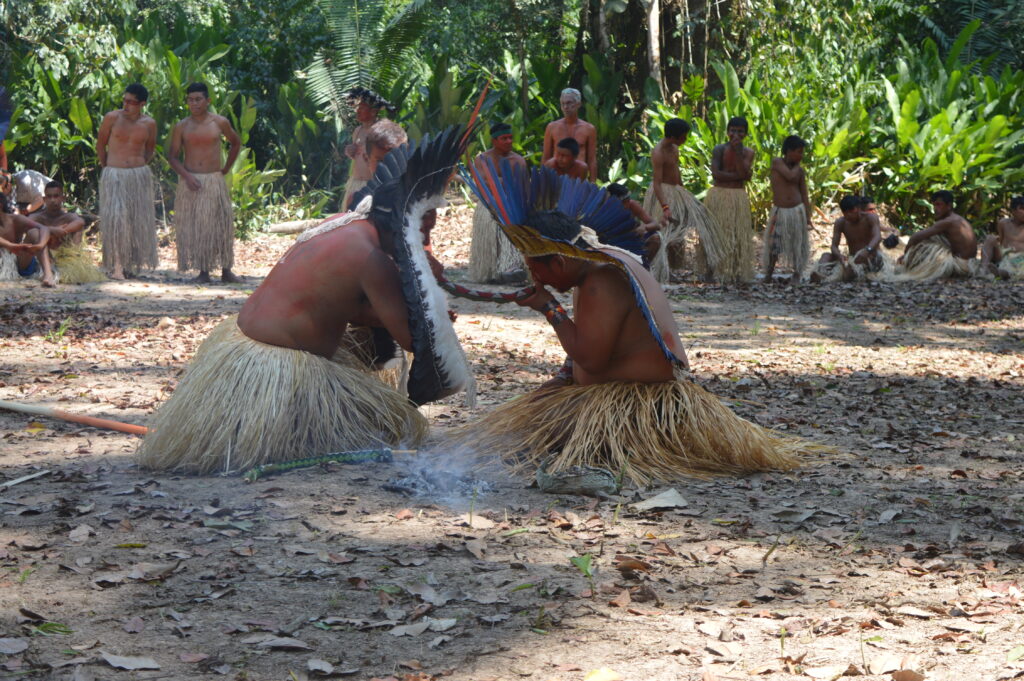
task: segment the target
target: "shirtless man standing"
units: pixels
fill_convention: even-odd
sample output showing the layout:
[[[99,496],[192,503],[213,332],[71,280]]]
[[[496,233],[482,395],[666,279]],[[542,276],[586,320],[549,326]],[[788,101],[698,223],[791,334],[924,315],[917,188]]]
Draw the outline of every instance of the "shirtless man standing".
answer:
[[[751,178],[755,150],[742,144],[748,133],[748,123],[743,117],[734,117],[728,121],[727,128],[728,143],[718,145],[713,149],[711,166],[713,185],[709,190],[704,202],[712,217],[716,231],[712,238],[701,241],[707,260],[706,279],[722,282],[745,282],[753,279],[753,232],[751,207],[745,185]]]
[[[95,266],[90,255],[82,246],[83,234],[86,224],[82,217],[74,213],[66,211],[64,205],[65,197],[63,184],[59,181],[53,180],[45,185],[43,209],[33,214],[31,219],[48,227],[50,234],[48,246],[51,260],[60,276],[60,283],[75,284],[105,281],[103,273]]]
[[[1024,277],[1024,196],[1017,196],[1010,201],[1010,216],[999,220],[997,224],[997,235],[988,235],[982,247],[982,265],[989,272],[998,277],[1007,279]]]
[[[156,136],[156,122],[141,112],[148,98],[148,90],[138,82],[125,88],[121,109],[109,112],[104,116],[98,132],[97,151],[99,162],[103,169],[100,181],[100,207],[103,265],[112,279],[123,279],[137,273],[142,267],[155,268],[157,264],[153,179],[148,164],[154,155]]]
[[[714,234],[713,220],[707,210],[682,184],[679,162],[679,147],[685,143],[690,130],[690,124],[681,119],[675,118],[664,123],[664,138],[653,147],[651,155],[653,174],[652,183],[644,200],[644,209],[660,219],[663,226],[662,237],[663,246],[651,263],[651,272],[659,282],[669,282],[670,270],[684,266],[686,237],[693,231],[703,240]]]
[[[364,187],[374,174],[367,151],[367,139],[374,125],[378,122],[381,109],[392,109],[392,105],[372,90],[357,87],[348,92],[348,102],[355,107],[355,116],[359,124],[352,133],[351,142],[345,148],[344,153],[352,160],[345,192],[341,207],[342,212],[351,208],[349,203],[353,194]]]
[[[568,137],[558,142],[553,156],[544,162],[544,166],[553,169],[560,175],[566,175],[573,178],[585,180],[589,179],[589,170],[587,164],[579,160],[580,146],[576,139]]]
[[[830,251],[822,255],[814,272],[811,276],[811,281],[818,283],[822,281],[851,281],[881,271],[884,263],[878,249],[881,239],[880,226],[877,216],[862,211],[860,198],[852,195],[843,198],[840,202],[841,217],[835,221]],[[840,251],[840,243],[845,237],[849,258]]]
[[[769,223],[765,233],[763,254],[765,282],[771,282],[777,261],[781,255],[788,260],[794,271],[788,282],[793,285],[799,282],[810,258],[810,243],[808,231],[813,227],[810,220],[811,210],[805,173],[801,164],[806,142],[796,136],[789,136],[782,143],[782,157],[773,158],[770,171],[770,179],[773,196],[773,206]]]
[[[931,200],[936,220],[931,226],[915,233],[908,240],[905,253],[897,262],[903,267],[896,273],[900,279],[921,280],[932,280],[955,276],[968,276],[972,273],[971,260],[977,265],[976,257],[978,248],[977,238],[970,223],[953,210],[954,202],[953,194],[945,189],[931,194]]]
[[[508,240],[491,214],[481,203],[477,203],[473,215],[469,271],[469,280],[481,283],[492,283],[525,277],[522,258],[519,253]],[[525,159],[513,151],[513,131],[509,124],[500,121],[490,127],[491,148],[480,154],[475,160],[476,169],[483,170],[490,162],[500,177],[503,162],[509,163],[511,167],[527,168]]]
[[[232,272],[234,235],[233,212],[229,192],[224,178],[230,171],[241,149],[241,139],[226,117],[209,112],[210,99],[207,86],[203,83],[191,83],[186,90],[186,101],[191,115],[174,126],[168,154],[169,163],[179,176],[175,205],[175,226],[179,272],[198,268],[197,284],[211,282],[209,271],[220,266],[222,283],[236,283],[242,281]],[[230,145],[226,160],[222,160],[222,138]]]
[[[28,278],[36,276],[42,268],[41,284],[45,287],[53,287],[55,283],[47,247],[50,235],[49,228],[25,216],[0,210],[0,247],[15,256],[17,276]],[[5,270],[3,279],[17,279],[13,272],[7,272],[5,266],[0,268]]]
[[[545,131],[542,162],[546,163],[556,155],[556,145],[566,138],[574,138],[578,144],[577,157],[581,153],[591,181],[597,181],[596,140],[596,128],[591,124],[577,117],[583,99],[579,90],[568,88],[561,92],[560,105],[564,117],[547,125]]]

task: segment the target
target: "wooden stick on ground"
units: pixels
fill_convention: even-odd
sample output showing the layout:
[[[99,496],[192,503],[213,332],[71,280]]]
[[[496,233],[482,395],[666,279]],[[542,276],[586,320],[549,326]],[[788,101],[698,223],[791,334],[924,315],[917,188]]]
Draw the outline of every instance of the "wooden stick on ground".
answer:
[[[8,401],[0,400],[0,409],[18,412],[32,415],[48,417],[98,428],[139,435],[145,435],[148,431],[148,427],[111,420],[70,413],[59,409],[37,405],[31,405]]]

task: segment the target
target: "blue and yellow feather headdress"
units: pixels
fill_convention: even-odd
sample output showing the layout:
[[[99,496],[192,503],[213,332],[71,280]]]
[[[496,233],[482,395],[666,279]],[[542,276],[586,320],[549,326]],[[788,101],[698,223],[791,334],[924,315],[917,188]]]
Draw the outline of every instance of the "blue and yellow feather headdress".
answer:
[[[499,172],[492,160],[483,157],[480,164],[464,165],[461,169],[462,176],[499,225],[514,246],[526,257],[557,255],[613,266],[625,274],[631,285],[636,302],[648,323],[649,329],[667,358],[674,363],[683,364],[666,342],[651,308],[647,293],[638,278],[637,269],[641,269],[643,245],[636,228],[636,220],[623,203],[603,189],[589,182],[559,175],[550,168],[527,169],[502,161]],[[529,215],[545,211],[559,211],[580,225],[578,233],[567,238],[543,233],[537,228],[526,225]]]

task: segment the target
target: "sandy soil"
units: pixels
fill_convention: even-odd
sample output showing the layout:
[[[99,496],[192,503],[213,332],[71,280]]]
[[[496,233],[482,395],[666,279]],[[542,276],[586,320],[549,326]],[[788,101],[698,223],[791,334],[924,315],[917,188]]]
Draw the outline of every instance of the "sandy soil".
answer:
[[[386,464],[306,468],[249,484],[236,477],[183,478],[141,471],[132,463],[136,437],[0,411],[0,677],[39,679],[282,679],[517,680],[834,679],[845,673],[868,679],[1004,679],[1024,675],[1021,590],[1022,489],[1024,285],[998,283],[722,287],[682,282],[670,293],[698,381],[748,419],[849,452],[793,473],[678,481],[648,489],[626,489],[618,502],[546,495],[498,472],[482,475],[492,488],[408,498],[381,486],[417,467],[458,472],[464,464],[443,451]],[[204,334],[240,304],[292,238],[263,236],[238,247],[238,272],[251,278],[246,285],[193,285],[172,271],[173,251],[162,249],[163,269],[145,280],[43,290],[36,284],[0,284],[0,397],[143,424],[170,392]],[[456,397],[426,409],[437,437],[540,383],[555,370],[563,355],[542,316],[518,308],[455,300],[456,326],[480,382],[480,405],[471,411]],[[458,279],[466,264],[469,219],[461,213],[441,220],[434,249]],[[629,504],[673,487],[685,501],[674,509],[639,512]],[[590,555],[592,580],[569,561]]]

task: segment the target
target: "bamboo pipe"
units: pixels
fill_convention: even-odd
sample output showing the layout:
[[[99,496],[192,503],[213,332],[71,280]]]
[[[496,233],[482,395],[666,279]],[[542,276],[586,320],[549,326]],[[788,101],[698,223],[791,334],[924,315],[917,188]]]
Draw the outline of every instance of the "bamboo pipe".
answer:
[[[148,427],[105,419],[70,413],[59,409],[37,405],[31,405],[8,401],[0,400],[0,409],[23,413],[38,416],[48,417],[98,428],[117,431],[130,434],[143,435],[148,434]]]

